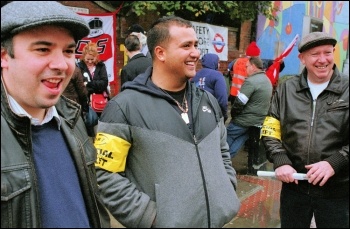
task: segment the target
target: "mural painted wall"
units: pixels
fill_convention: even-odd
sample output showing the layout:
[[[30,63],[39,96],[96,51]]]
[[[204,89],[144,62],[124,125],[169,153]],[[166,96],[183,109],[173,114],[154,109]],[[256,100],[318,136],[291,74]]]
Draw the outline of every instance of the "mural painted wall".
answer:
[[[349,31],[349,2],[345,1],[273,1],[274,6],[278,8],[279,10],[273,13],[279,18],[278,22],[272,21],[261,15],[259,15],[257,28],[257,43],[261,50],[261,58],[266,59],[274,59],[280,55],[297,34],[299,35],[299,39],[290,54],[285,59],[285,67],[279,76],[299,74],[302,67],[298,58],[299,53],[297,47],[304,33],[305,35],[305,26],[306,18],[313,18],[322,22],[323,22],[323,31],[328,33],[337,39],[338,42],[336,46],[335,55],[335,62],[340,71],[343,71],[343,66],[344,62],[347,57],[349,41],[348,43]]]

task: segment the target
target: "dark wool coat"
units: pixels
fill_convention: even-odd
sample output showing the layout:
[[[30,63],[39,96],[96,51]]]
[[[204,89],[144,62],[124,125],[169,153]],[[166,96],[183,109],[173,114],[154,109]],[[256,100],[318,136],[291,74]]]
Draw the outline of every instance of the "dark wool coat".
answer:
[[[144,55],[143,53],[139,53],[139,54],[134,55],[124,67],[122,68],[120,77],[121,79],[121,84],[122,86],[125,82],[134,80],[135,77],[140,74],[145,72],[146,69],[150,66],[152,66],[152,59],[149,58],[145,56]]]

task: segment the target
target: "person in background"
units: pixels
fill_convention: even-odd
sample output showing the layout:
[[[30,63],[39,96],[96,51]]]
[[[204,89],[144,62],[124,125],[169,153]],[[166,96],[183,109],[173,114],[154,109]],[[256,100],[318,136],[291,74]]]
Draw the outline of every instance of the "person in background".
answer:
[[[112,215],[125,227],[157,227],[161,228],[170,227],[178,228],[221,227],[230,222],[239,210],[240,203],[235,190],[237,183],[236,173],[231,162],[226,139],[226,130],[223,116],[216,98],[210,93],[197,87],[188,81],[196,75],[196,65],[200,56],[196,34],[190,22],[178,17],[171,16],[158,19],[152,26],[148,33],[148,44],[152,57],[153,65],[135,79],[124,84],[120,93],[110,100],[99,121],[95,143],[98,153],[98,158],[96,164],[99,187],[104,197],[104,202]]]
[[[55,1],[12,1],[1,8],[1,190],[1,228],[94,228],[109,227],[110,223],[108,213],[100,200],[95,171],[94,163],[96,159],[96,151],[86,132],[78,104],[61,95],[70,81],[75,69],[75,50],[77,41],[89,34],[89,27],[83,19],[67,7]]]
[[[249,137],[249,127],[255,127],[260,128],[267,114],[270,104],[272,92],[272,86],[263,69],[263,63],[259,57],[251,57],[246,64],[246,66],[248,77],[244,82],[237,96],[231,107],[231,120],[227,127],[227,140],[229,147],[231,158],[235,157],[238,151],[243,145]],[[250,147],[258,148],[258,144]]]
[[[137,36],[135,35],[128,35],[125,40],[125,44],[126,52],[129,58],[129,60],[127,64],[122,68],[120,77],[121,79],[121,85],[128,81],[132,81],[138,75],[144,72],[150,66],[152,66],[152,60],[149,58],[145,57],[143,53],[141,51],[141,45],[139,40]]]
[[[133,25],[129,27],[127,36],[128,35],[135,35],[138,37],[141,44],[141,51],[146,57],[151,59],[152,58],[150,53],[149,50],[147,43],[147,38],[146,33],[142,26],[141,26],[138,24],[133,24]]]
[[[225,79],[227,86],[228,99],[229,103],[231,101],[231,97],[233,97],[229,94],[231,94],[231,88],[232,82],[233,70],[233,66],[235,62],[238,59],[235,59],[233,60],[228,64],[227,71],[224,73]]]
[[[232,63],[232,78],[230,92],[230,96],[229,96],[231,104],[232,105],[237,97],[240,90],[245,80],[248,76],[246,65],[250,57],[259,57],[260,55],[260,50],[255,41],[254,41],[249,44],[249,45],[246,50],[246,54],[236,59]],[[229,69],[231,68],[229,63]]]
[[[88,93],[84,83],[84,79],[82,74],[80,68],[76,65],[73,75],[67,86],[63,92],[62,95],[63,95],[81,105],[81,114],[84,119],[84,114],[89,111],[88,97]]]
[[[101,94],[102,93],[108,93],[108,79],[106,67],[103,62],[99,60],[99,55],[98,51],[97,44],[90,41],[84,48],[81,56],[81,60],[78,64],[86,80],[85,84],[88,92],[88,98],[93,93]]]
[[[201,61],[202,67],[196,74],[192,80],[196,85],[198,87],[208,91],[215,96],[219,103],[222,112],[224,117],[224,121],[226,122],[228,115],[227,116],[228,102],[228,98],[226,88],[226,83],[224,77],[221,72],[218,71],[219,67],[219,55],[212,53],[208,53],[203,56]]]
[[[310,227],[310,223],[313,216],[317,228],[349,228],[349,76],[341,73],[334,62],[334,55],[336,39],[324,32],[314,32],[305,36],[298,45],[299,59],[305,67],[299,76],[290,78],[279,85],[273,96],[268,115],[264,122],[262,130],[262,138],[268,158],[273,164],[277,180],[283,181],[280,198],[280,216],[282,228],[305,228]],[[298,180],[293,178],[293,173],[306,173],[307,180]]]
[[[94,115],[88,113],[94,111],[89,110],[89,106],[88,93],[86,87],[84,83],[84,78],[78,65],[76,65],[76,67],[72,77],[62,95],[63,95],[81,105],[81,114],[83,118],[87,131],[88,135],[91,137],[95,137],[94,125],[91,123],[91,119],[89,120],[90,115]],[[96,114],[96,115],[98,119],[97,112]]]

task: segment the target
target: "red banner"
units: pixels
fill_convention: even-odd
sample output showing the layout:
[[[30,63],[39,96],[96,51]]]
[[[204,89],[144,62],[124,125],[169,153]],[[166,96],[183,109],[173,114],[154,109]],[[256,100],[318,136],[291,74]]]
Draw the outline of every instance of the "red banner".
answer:
[[[76,51],[76,58],[80,58],[83,49],[87,43],[92,42],[96,43],[98,47],[99,55],[99,59],[105,63],[109,82],[116,82],[117,80],[116,52],[116,43],[117,39],[116,30],[117,23],[116,22],[116,13],[92,14],[83,14],[79,13],[79,15],[83,17],[89,25],[90,29],[90,34],[78,41]]]

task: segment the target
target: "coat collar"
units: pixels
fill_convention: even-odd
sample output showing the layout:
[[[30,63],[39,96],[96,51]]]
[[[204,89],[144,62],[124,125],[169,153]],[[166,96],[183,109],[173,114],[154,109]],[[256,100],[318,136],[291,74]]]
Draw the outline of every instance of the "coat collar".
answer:
[[[334,70],[329,83],[326,89],[324,89],[338,94],[339,93],[341,93],[342,89],[342,78],[340,73],[338,69],[334,63],[333,70]],[[297,90],[298,92],[307,89],[309,89],[309,86],[307,82],[307,71],[306,67],[305,67],[299,77],[299,84]]]

